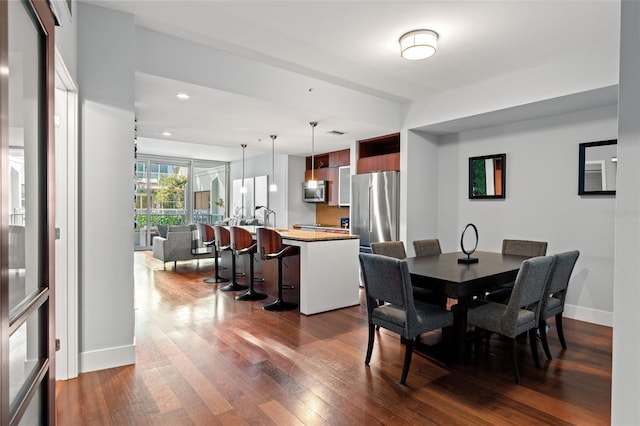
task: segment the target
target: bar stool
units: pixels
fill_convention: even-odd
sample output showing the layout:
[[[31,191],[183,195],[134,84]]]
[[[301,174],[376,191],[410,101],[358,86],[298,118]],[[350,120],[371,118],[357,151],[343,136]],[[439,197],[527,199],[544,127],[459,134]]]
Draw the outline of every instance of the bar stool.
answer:
[[[231,235],[229,230],[223,226],[215,225],[214,228],[216,245],[219,252],[228,251],[232,251],[231,240]],[[248,288],[247,286],[237,283],[236,278],[236,258],[232,253],[232,276],[231,281],[228,285],[218,288],[222,291],[235,291],[244,290]]]
[[[255,280],[254,273],[254,255],[257,251],[257,247],[250,232],[243,228],[234,226],[230,226],[231,246],[234,257],[237,256],[248,255],[250,264],[249,283],[248,289],[243,293],[236,296],[236,300],[261,300],[267,298],[267,294],[254,291],[253,284]]]
[[[257,229],[257,245],[259,249],[260,255],[263,260],[278,259],[278,294],[276,300],[263,305],[263,309],[271,311],[278,311],[291,310],[297,307],[296,303],[284,301],[282,297],[283,284],[282,283],[282,258],[299,254],[298,247],[292,246],[287,246],[283,245],[281,235],[277,232],[271,229],[261,227]]]
[[[218,248],[216,243],[215,232],[214,227],[208,224],[203,223],[199,223],[199,229],[203,244],[206,247],[211,247],[213,251],[214,255],[214,276],[203,280],[206,283],[218,283],[229,282],[229,279],[224,278],[219,275],[219,259],[218,261],[219,253]]]

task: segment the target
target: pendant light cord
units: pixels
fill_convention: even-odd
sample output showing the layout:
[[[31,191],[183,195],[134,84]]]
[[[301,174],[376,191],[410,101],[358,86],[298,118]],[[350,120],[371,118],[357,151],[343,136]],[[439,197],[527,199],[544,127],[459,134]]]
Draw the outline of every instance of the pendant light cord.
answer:
[[[311,179],[313,181],[315,181],[314,168],[315,170],[314,151],[314,141],[315,127],[316,127],[318,123],[313,121],[309,123],[311,125],[312,129],[312,157],[311,161],[312,161],[311,167],[312,165],[311,172],[312,170]]]

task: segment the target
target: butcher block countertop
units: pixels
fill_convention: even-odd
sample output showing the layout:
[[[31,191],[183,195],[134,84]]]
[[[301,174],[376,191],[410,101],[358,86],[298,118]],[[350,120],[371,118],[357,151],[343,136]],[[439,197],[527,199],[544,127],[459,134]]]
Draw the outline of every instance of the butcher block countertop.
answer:
[[[306,242],[325,241],[355,239],[359,239],[359,235],[342,234],[338,233],[310,231],[304,231],[292,229],[274,229],[280,233],[283,239],[287,239]]]

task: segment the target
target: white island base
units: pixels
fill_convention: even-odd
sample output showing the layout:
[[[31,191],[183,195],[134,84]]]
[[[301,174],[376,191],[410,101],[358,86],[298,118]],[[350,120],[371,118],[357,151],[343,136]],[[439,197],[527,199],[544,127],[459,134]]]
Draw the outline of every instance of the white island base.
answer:
[[[309,315],[359,304],[359,238],[337,239],[322,241],[301,241],[297,239],[288,239],[286,231],[282,235],[284,244],[300,247],[300,313]]]

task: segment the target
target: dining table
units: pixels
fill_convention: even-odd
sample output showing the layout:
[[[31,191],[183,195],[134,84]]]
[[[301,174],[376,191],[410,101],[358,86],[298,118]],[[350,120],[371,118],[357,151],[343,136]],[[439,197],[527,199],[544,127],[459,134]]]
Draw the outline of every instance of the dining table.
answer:
[[[412,257],[406,259],[413,286],[424,288],[444,294],[449,298],[458,301],[450,307],[454,315],[454,322],[452,335],[453,353],[456,360],[464,363],[465,355],[465,346],[467,327],[467,310],[473,300],[483,296],[485,291],[496,286],[509,283],[515,281],[522,262],[529,257],[524,256],[508,255],[494,252],[476,251],[471,255],[478,260],[474,263],[461,263],[458,259],[466,259],[467,255],[461,252],[450,252],[432,256]]]

